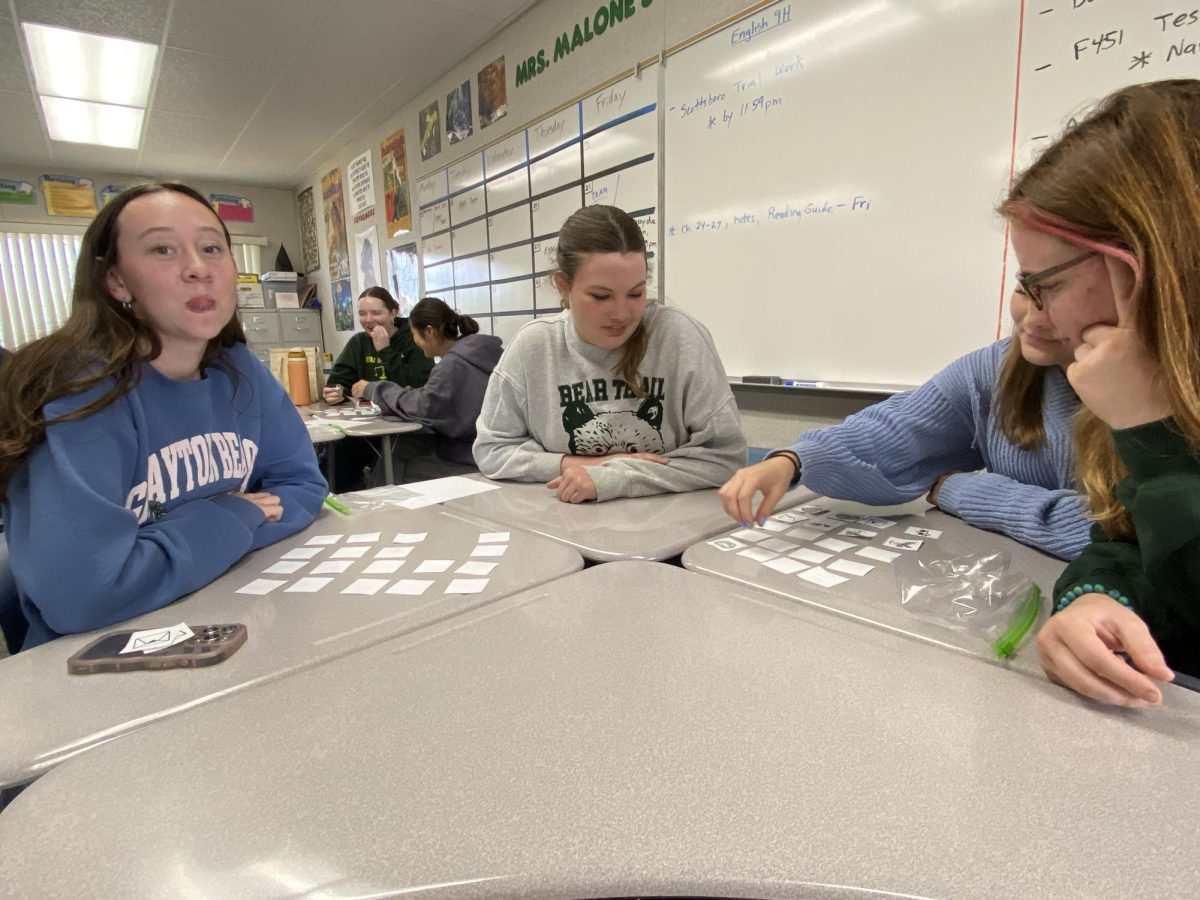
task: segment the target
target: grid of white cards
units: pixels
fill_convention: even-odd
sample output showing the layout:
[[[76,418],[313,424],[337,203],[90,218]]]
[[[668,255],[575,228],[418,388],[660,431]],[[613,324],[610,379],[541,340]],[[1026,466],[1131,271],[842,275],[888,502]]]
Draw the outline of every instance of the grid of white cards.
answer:
[[[927,539],[939,539],[942,531],[911,526],[896,532],[888,532],[899,523],[892,518],[831,512],[827,507],[808,505],[785,511],[768,518],[761,527],[739,530],[706,542],[717,549],[737,554],[778,572],[827,588],[835,588],[855,578],[865,576],[881,563],[891,564],[904,553],[919,550]]]
[[[236,593],[262,595],[275,592],[305,594],[331,591],[345,595],[369,596],[384,594],[414,597],[430,594],[453,595],[477,594],[485,590],[493,573],[508,550],[510,532],[481,532],[467,558],[432,558],[423,550],[428,532],[408,533],[374,532],[314,535],[302,546],[285,551],[255,579],[237,589]],[[340,587],[329,589],[336,579]]]

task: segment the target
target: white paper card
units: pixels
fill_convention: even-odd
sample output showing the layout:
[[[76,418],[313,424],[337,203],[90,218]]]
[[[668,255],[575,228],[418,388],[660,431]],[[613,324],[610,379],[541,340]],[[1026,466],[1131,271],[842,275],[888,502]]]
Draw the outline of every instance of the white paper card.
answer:
[[[884,562],[890,562],[896,559],[900,554],[896,552],[873,547],[865,547],[856,551],[856,555]]]
[[[484,578],[480,579],[453,579],[445,590],[445,594],[474,594],[483,591],[486,587],[488,583],[488,579]]]
[[[315,575],[319,574],[334,573],[332,574],[344,573],[353,563],[349,560],[338,560],[334,561],[327,561],[319,563],[313,568],[311,574]]]
[[[427,560],[420,563],[413,572],[418,574],[439,573],[447,571],[453,564],[453,560]]]
[[[798,526],[786,532],[787,536],[799,540],[812,541],[820,538],[822,534],[821,531],[803,526]]]
[[[798,559],[808,563],[819,564],[823,563],[831,558],[831,554],[813,550],[806,548],[802,548],[794,551],[789,554],[790,558]]]
[[[352,534],[347,537],[347,543],[353,544],[360,543],[373,543],[379,541],[382,532],[374,532],[368,533]]]
[[[764,562],[764,566],[788,575],[803,571],[807,566],[786,557],[782,557]]]
[[[855,527],[846,527],[837,533],[844,536],[868,539],[876,537],[879,532]]]
[[[394,574],[400,567],[404,565],[405,560],[391,560],[386,559],[371,561],[363,570],[363,574]]]
[[[390,594],[412,596],[418,596],[424,593],[434,582],[429,580],[406,579],[395,582],[386,592]]]
[[[765,549],[781,553],[785,553],[795,548],[793,543],[777,538],[772,538],[760,543],[759,546]]]
[[[789,528],[789,523],[777,521],[772,519],[768,519],[763,522],[761,527],[767,531],[771,532],[780,533],[785,531]]]
[[[425,540],[427,536],[427,532],[420,533],[398,533],[393,540],[394,543],[409,544],[419,543]]]
[[[836,560],[826,566],[829,570],[857,576],[863,576],[873,570],[874,566],[847,560]]]
[[[411,546],[386,546],[379,549],[375,556],[375,559],[403,559],[409,556],[414,548]]]
[[[282,560],[264,570],[264,574],[293,574],[308,565],[308,561],[300,560],[292,561]]]
[[[770,538],[770,533],[748,529],[741,530],[732,532],[729,536],[733,538],[752,543],[756,543],[766,540]]]
[[[339,548],[333,551],[330,558],[339,559],[357,559],[362,557],[367,553],[369,548],[365,546],[357,546],[355,547],[345,547]]]
[[[323,588],[334,579],[326,577],[305,577],[299,579],[295,582],[287,587],[284,592],[292,593],[290,592],[310,593],[315,592]]]
[[[764,562],[778,557],[775,553],[754,547],[750,547],[739,552],[738,555],[746,557],[759,562]]]
[[[897,523],[893,520],[885,518],[869,518],[865,517],[860,519],[860,523],[869,527],[877,529],[884,529],[892,527]]]
[[[496,557],[503,556],[508,548],[508,544],[480,544],[473,549],[470,555],[475,556]]]
[[[852,543],[834,538],[828,538],[815,542],[817,547],[818,546],[833,552],[840,552],[852,548],[857,545]]]
[[[919,550],[924,543],[921,539],[894,537],[889,537],[883,542],[884,546],[904,550]]]
[[[727,552],[728,551],[742,549],[745,545],[736,540],[731,537],[723,537],[706,542],[711,546],[719,550]]]
[[[135,652],[150,653],[165,649],[188,639],[195,633],[184,622],[177,625],[136,631],[131,634],[125,648],[121,650],[120,654]]]
[[[797,577],[824,587],[833,587],[847,581],[847,578],[837,575],[818,566],[799,573]]]
[[[477,543],[487,543],[508,542],[510,539],[510,532],[502,532],[484,533],[479,536]]]
[[[907,535],[923,538],[936,539],[940,538],[943,532],[940,530],[915,527],[907,527],[904,532]]]
[[[792,511],[787,511],[770,517],[774,520],[788,524],[794,524],[806,520],[807,516],[798,512]]]
[[[481,576],[489,575],[492,570],[496,568],[497,564],[480,561],[468,561],[454,570],[454,574]]]
[[[356,580],[342,590],[343,594],[373,595],[387,585],[387,579],[381,579],[361,578]]]
[[[308,545],[331,545],[339,542],[341,535],[333,534],[327,535],[318,535],[311,538],[305,543]]]
[[[280,556],[282,560],[307,560],[311,559],[320,553],[322,549],[321,547],[303,547],[290,550]]]
[[[283,581],[259,578],[237,589],[236,593],[240,593],[258,595],[265,595],[288,582]]]

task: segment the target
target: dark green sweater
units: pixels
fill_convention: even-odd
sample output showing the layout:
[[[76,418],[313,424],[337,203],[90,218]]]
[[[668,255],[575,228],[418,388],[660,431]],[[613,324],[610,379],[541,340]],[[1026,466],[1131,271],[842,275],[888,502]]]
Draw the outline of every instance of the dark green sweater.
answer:
[[[1066,569],[1055,585],[1055,601],[1077,586],[1091,585],[1121,592],[1150,629],[1172,669],[1200,677],[1200,462],[1169,419],[1114,432],[1116,448],[1129,474],[1116,488],[1117,497],[1130,513],[1136,532],[1136,541],[1112,539],[1098,526],[1093,527],[1091,544]]]
[[[396,318],[397,330],[392,336],[388,347],[377,351],[369,334],[365,332],[355,334],[339,355],[327,380],[328,385],[340,385],[348,396],[353,384],[361,380],[372,382],[387,381],[410,387],[419,387],[425,384],[433,367],[433,361],[424,355],[413,340],[407,318]]]

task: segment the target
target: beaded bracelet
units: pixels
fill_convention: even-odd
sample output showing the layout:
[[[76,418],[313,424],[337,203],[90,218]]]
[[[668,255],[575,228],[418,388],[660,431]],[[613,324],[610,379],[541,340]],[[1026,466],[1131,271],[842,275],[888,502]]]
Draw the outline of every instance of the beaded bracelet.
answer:
[[[1117,589],[1105,589],[1103,585],[1098,583],[1087,583],[1070,589],[1060,597],[1055,606],[1054,612],[1059,613],[1078,597],[1091,593],[1105,594],[1129,609],[1133,607],[1131,601]]]

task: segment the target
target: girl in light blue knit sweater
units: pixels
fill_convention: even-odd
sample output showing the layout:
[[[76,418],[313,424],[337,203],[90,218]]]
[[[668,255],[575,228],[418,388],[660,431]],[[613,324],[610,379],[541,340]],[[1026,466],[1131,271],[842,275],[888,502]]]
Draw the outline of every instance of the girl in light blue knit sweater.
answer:
[[[765,519],[791,484],[800,483],[822,495],[876,505],[901,504],[928,493],[931,503],[973,525],[1000,532],[1066,560],[1077,556],[1090,538],[1085,505],[1073,482],[1072,420],[1080,405],[1062,370],[1073,358],[1044,311],[1035,309],[1018,288],[1011,301],[1015,336],[961,357],[916,390],[896,396],[847,418],[841,425],[805,433],[792,445],[769,455],[762,463],[741,469],[719,491],[726,512],[743,524]],[[760,493],[763,498],[755,511],[753,502]]]

